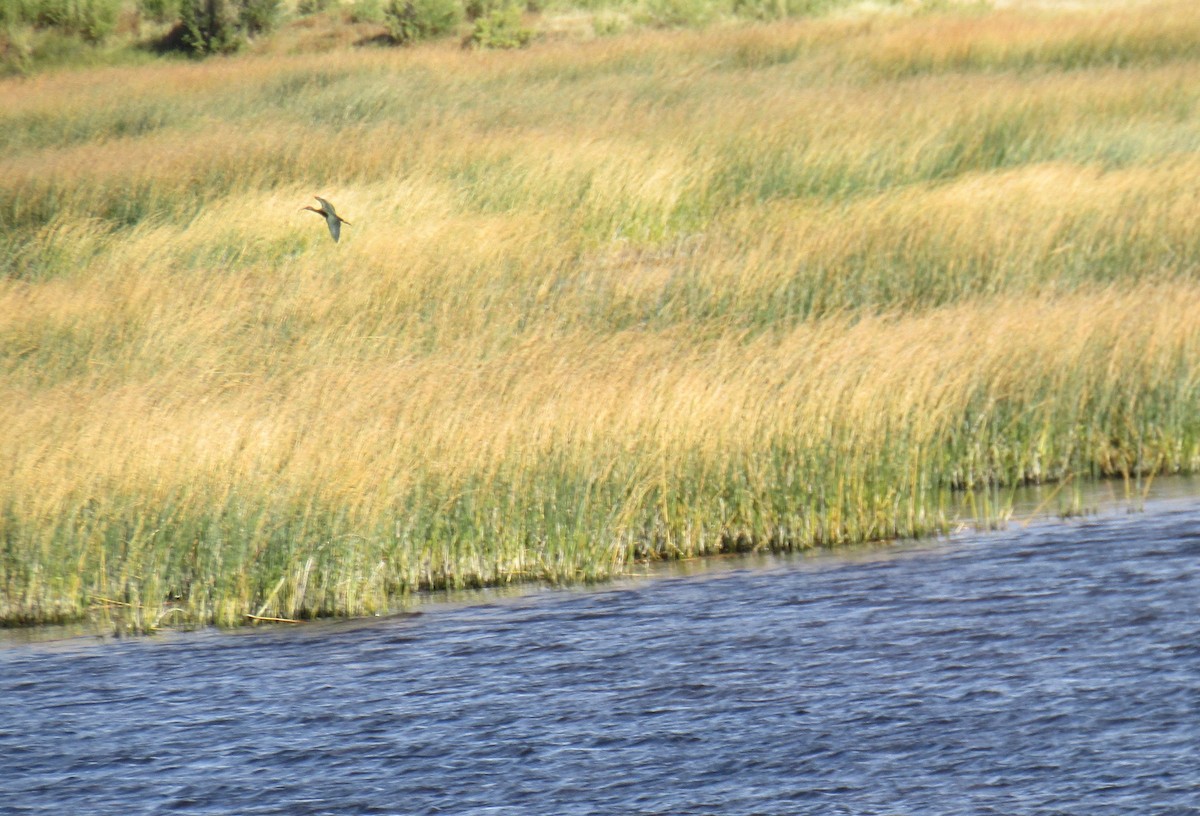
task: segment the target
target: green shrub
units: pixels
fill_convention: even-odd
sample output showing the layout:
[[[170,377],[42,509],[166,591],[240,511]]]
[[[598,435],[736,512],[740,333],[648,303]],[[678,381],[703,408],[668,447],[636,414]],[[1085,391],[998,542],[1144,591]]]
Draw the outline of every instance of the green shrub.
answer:
[[[180,0],[138,0],[137,7],[140,15],[160,23],[165,23],[179,19],[180,9]]]
[[[739,17],[760,20],[768,20],[781,19],[790,16],[788,0],[733,0],[732,7],[733,13]]]
[[[77,14],[76,31],[87,41],[93,43],[101,42],[112,33],[116,26],[121,6],[120,0],[78,0],[76,4]]]
[[[28,22],[28,12],[26,0],[8,0],[10,1],[0,3],[0,28],[7,28],[19,24]],[[4,36],[1,31],[0,36]],[[4,42],[0,39],[0,43]]]
[[[274,28],[279,16],[280,0],[182,0],[180,11],[179,39],[185,49],[199,55],[235,51],[244,43],[247,37],[265,33]]]
[[[475,20],[473,31],[468,40],[468,44],[486,48],[517,48],[526,46],[532,38],[534,33],[531,29],[525,28],[522,21],[521,8],[515,3],[511,2],[503,7],[492,9],[486,16],[482,16]]]
[[[390,36],[395,43],[406,44],[441,35],[451,32],[462,19],[463,11],[457,0],[387,0],[384,10],[384,20]]]
[[[331,4],[331,0],[299,0],[297,7],[297,12],[302,15],[307,15],[322,12],[328,9]]]
[[[647,0],[643,12],[640,16],[642,22],[650,25],[662,27],[697,27],[705,25],[713,20],[720,10],[720,4],[709,0]]]
[[[0,0],[0,26],[34,25],[39,27],[56,29],[64,33],[77,35],[89,42],[100,42],[114,30],[121,7],[121,0]]]
[[[848,0],[732,0],[732,12],[739,17],[761,20],[773,20],[822,14],[848,4]],[[889,3],[893,0],[884,0]]]
[[[349,20],[354,23],[379,23],[384,21],[384,13],[382,0],[354,0],[349,11]]]
[[[235,51],[241,44],[241,38],[238,31],[238,19],[235,11],[227,0],[183,0],[180,12],[180,26],[182,30],[182,42],[187,49],[199,55]]]
[[[71,20],[71,12],[68,0],[39,0],[39,2],[26,4],[25,16],[32,22],[40,26],[58,28],[68,28]]]
[[[67,0],[18,0],[15,4],[21,21],[47,27],[59,26],[66,24],[67,10]]]
[[[502,10],[510,4],[519,8],[523,5],[519,0],[463,0],[463,8],[466,19],[472,21],[485,17],[497,10]],[[539,15],[544,9],[544,0],[526,0],[523,4],[525,11]]]
[[[280,0],[240,0],[239,23],[242,30],[250,37],[271,31],[278,21]]]
[[[0,26],[0,76],[23,75],[30,72],[33,62],[33,49],[28,32],[13,31],[4,26]]]
[[[618,34],[625,30],[626,22],[623,17],[617,14],[609,12],[593,14],[592,20],[592,24],[594,32],[597,37],[613,36]]]

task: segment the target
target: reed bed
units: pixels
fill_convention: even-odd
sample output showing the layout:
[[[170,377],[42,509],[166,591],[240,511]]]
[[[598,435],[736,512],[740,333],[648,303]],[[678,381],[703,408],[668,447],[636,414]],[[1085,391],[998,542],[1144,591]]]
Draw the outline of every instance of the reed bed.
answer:
[[[1196,471],[1200,458],[1200,192],[1200,15],[1189,3],[1159,2],[1112,9],[853,16],[539,45],[514,55],[467,52],[438,44],[396,52],[366,49],[54,74],[0,84],[0,417],[0,623],[67,621],[103,612],[132,627],[384,612],[415,590],[532,581],[598,580],[627,571],[634,561],[756,548],[794,549],[941,532],[951,524],[954,494],[1036,481]],[[330,198],[352,223],[336,246],[304,206],[315,192]],[[1065,58],[1072,48],[1121,58]]]

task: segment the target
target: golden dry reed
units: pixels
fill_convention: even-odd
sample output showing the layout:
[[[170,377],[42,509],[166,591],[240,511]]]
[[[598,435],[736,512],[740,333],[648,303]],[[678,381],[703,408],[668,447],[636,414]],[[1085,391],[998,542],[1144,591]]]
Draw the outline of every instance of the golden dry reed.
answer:
[[[1190,1],[909,15],[866,11],[820,19],[541,44],[519,53],[465,52],[451,44],[54,73],[0,85],[0,622],[12,625],[108,615],[133,627],[384,612],[418,589],[605,578],[640,560],[753,548],[786,549],[934,533],[950,525],[952,493],[1078,477],[1195,472],[1200,457],[1200,7]],[[305,204],[326,196],[351,223],[336,246]]]

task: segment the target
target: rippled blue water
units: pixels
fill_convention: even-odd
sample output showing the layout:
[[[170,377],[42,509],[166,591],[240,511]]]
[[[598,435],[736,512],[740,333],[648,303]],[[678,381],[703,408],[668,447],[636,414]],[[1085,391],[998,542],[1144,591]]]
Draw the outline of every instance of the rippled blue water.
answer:
[[[1118,514],[843,558],[796,559],[583,592],[548,592],[489,604],[435,608],[420,617],[239,634],[200,634],[119,642],[27,645],[0,649],[0,813],[391,814],[1197,814],[1200,803],[1200,507],[1175,502],[1138,514]]]

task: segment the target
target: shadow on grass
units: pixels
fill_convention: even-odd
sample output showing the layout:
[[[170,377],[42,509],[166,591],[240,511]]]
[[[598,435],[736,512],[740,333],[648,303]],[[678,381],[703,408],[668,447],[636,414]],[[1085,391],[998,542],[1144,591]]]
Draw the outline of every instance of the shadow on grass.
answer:
[[[374,34],[359,38],[354,43],[355,47],[377,47],[381,48],[385,47],[389,48],[397,45],[396,41],[386,32],[381,32]]]
[[[138,45],[138,49],[160,56],[183,56],[194,57],[198,56],[186,41],[186,27],[180,22],[161,36],[144,41]]]

